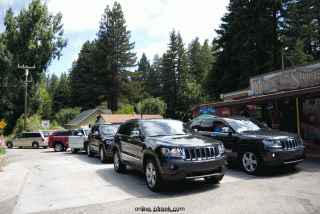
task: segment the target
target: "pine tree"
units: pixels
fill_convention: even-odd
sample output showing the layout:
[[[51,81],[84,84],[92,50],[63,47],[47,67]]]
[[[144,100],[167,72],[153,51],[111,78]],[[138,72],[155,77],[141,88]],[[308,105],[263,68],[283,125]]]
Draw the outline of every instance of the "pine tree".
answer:
[[[106,60],[102,62],[107,70],[107,72],[111,72],[111,88],[108,99],[108,103],[110,106],[111,110],[116,111],[119,93],[119,88],[121,88],[128,77],[128,73],[126,69],[134,66],[136,60],[135,53],[130,52],[134,47],[134,43],[129,42],[131,32],[126,30],[126,23],[121,7],[119,3],[115,2],[111,11],[108,5],[100,22],[100,29],[98,35],[98,43],[102,43],[107,46],[107,53]]]

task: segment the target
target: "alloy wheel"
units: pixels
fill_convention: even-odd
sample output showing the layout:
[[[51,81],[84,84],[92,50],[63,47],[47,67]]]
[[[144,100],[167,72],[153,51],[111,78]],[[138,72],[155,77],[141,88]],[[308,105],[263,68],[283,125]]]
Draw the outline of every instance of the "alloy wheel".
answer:
[[[242,158],[242,163],[244,168],[247,172],[252,173],[257,169],[258,165],[258,161],[256,155],[249,151],[245,153],[244,154]]]

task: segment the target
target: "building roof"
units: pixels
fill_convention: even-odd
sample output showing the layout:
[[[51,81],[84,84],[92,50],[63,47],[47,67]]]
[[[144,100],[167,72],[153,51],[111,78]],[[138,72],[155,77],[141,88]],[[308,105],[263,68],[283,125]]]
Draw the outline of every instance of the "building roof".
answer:
[[[105,122],[113,124],[119,124],[125,122],[126,120],[135,119],[141,119],[141,115],[139,114],[135,115],[129,114],[102,114],[99,116],[101,116],[99,120],[103,120]],[[142,115],[142,119],[162,119],[164,118],[160,115]]]
[[[97,108],[88,110],[82,112],[73,119],[66,124],[67,125],[77,125],[90,116],[90,115],[99,110],[106,114],[112,114],[111,110],[110,109],[104,110],[103,110],[99,108]]]

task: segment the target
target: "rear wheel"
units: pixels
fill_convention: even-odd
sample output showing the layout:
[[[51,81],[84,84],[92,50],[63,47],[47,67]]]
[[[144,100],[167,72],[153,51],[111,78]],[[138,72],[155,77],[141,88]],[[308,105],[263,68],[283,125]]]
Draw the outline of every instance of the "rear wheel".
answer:
[[[107,161],[107,157],[103,147],[102,145],[100,148],[100,159],[102,163],[106,163]]]
[[[241,158],[241,163],[242,167],[246,173],[250,174],[254,174],[258,172],[260,170],[262,166],[262,162],[260,159],[259,155],[255,152],[251,150],[247,150],[243,152]]]
[[[60,152],[64,150],[64,147],[62,143],[58,143],[54,145],[54,148],[55,152]]]
[[[7,144],[7,148],[12,148],[13,146],[12,142],[8,142]]]
[[[145,171],[146,181],[148,188],[152,191],[157,191],[162,187],[163,183],[162,178],[160,174],[157,166],[154,160],[150,159],[149,159],[145,167]]]
[[[34,149],[38,149],[39,148],[39,144],[36,142],[35,141],[32,145],[32,146]]]
[[[125,171],[126,169],[126,165],[123,164],[120,158],[120,155],[118,150],[114,151],[114,168],[116,172],[120,173]]]

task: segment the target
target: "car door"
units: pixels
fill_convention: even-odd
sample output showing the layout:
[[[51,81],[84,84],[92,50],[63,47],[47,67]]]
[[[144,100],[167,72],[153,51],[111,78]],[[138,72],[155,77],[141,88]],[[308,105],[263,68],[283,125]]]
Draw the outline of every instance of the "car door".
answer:
[[[17,147],[22,146],[23,146],[23,141],[24,133],[21,133],[17,135],[14,139],[12,143],[13,143],[13,146],[19,146]]]
[[[128,148],[128,139],[130,135],[130,133],[132,129],[133,124],[131,122],[127,122],[123,124],[118,131],[117,136],[117,140],[120,142],[118,143],[122,159],[125,161],[130,163],[133,162],[131,157],[132,157],[131,151]]]
[[[127,145],[126,147],[130,154],[132,162],[133,165],[141,169],[142,165],[143,148],[142,135],[140,126],[138,122],[134,122],[131,127],[130,134],[127,141]]]
[[[99,151],[99,144],[101,136],[101,126],[95,126],[93,132],[92,131],[91,142],[91,148],[93,152],[98,153]]]
[[[212,134],[214,135],[214,139],[216,139],[224,143],[226,153],[229,158],[231,158],[235,155],[234,153],[235,149],[237,146],[237,135],[235,135],[233,131],[229,125],[224,121],[220,120],[215,120],[214,123],[214,131]]]

